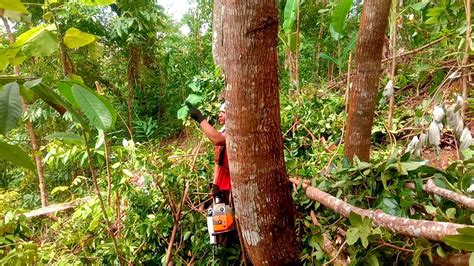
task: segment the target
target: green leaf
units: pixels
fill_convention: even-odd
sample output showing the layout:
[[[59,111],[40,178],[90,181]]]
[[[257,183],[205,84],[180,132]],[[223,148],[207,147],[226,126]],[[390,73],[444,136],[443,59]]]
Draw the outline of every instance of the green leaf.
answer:
[[[96,40],[96,36],[92,34],[86,33],[81,31],[76,28],[72,27],[67,30],[64,36],[64,43],[67,47],[72,49],[77,48],[88,45]]]
[[[379,261],[377,257],[374,253],[372,253],[368,256],[367,261],[370,266],[379,266]]]
[[[107,6],[116,2],[116,0],[78,0],[78,2],[88,6],[92,6],[96,7],[101,6]]]
[[[426,7],[429,3],[429,1],[424,1],[410,5],[410,7],[417,11],[420,11]]]
[[[15,145],[13,145],[0,141],[0,158],[4,159],[13,163],[17,165],[33,171],[35,170],[35,166],[32,161],[28,154],[19,147]]]
[[[5,84],[2,91],[0,91],[0,134],[6,134],[10,130],[15,127],[22,114],[22,106],[21,102],[19,85],[15,82],[10,82],[12,83]]]
[[[78,104],[82,112],[87,116],[90,121],[92,125],[99,129],[106,130],[113,126],[114,122],[114,115],[101,97],[93,91],[79,85],[73,83],[71,90],[75,100]]]
[[[58,42],[56,33],[56,29],[55,25],[51,24],[43,24],[27,31],[20,35],[16,40],[11,46],[11,48],[20,48],[23,52],[25,54],[33,56],[48,56],[57,51],[58,46]]]
[[[341,0],[335,8],[332,17],[330,26],[334,32],[340,35],[344,35],[345,25],[345,21],[348,14],[352,6],[353,0]],[[340,40],[338,39],[342,36],[335,36],[332,32],[332,35],[335,40]]]
[[[83,145],[84,143],[84,141],[82,137],[78,135],[73,133],[63,132],[55,132],[45,137],[46,140],[53,140],[55,139],[73,143],[76,144]]]
[[[298,0],[287,0],[284,11],[284,18],[283,29],[286,34],[292,32],[295,26],[297,15]]]
[[[417,169],[422,166],[426,165],[428,161],[424,160],[426,161],[420,161],[402,162],[400,163],[406,171],[412,171]]]
[[[94,42],[88,46],[88,52],[91,59],[96,60],[100,59],[103,56],[104,52],[104,47],[100,44],[98,42]]]
[[[351,227],[347,230],[346,235],[346,240],[348,245],[354,245],[357,241],[359,238],[359,229],[354,227]]]
[[[73,107],[70,103],[65,101],[50,88],[43,84],[40,85],[42,86],[37,86],[31,89],[35,92],[36,96],[37,95],[47,103],[54,108],[56,106],[60,106],[66,108],[76,122],[80,123],[83,128],[87,131],[89,131],[89,127],[87,122],[84,120],[83,116],[78,113]]]
[[[456,230],[460,233],[457,235],[453,235],[445,236],[443,239],[444,242],[450,246],[460,250],[474,251],[474,228],[468,227],[464,228],[460,228]]]
[[[30,89],[41,84],[42,80],[42,78],[37,79],[28,81],[26,81],[23,85],[25,88]]]
[[[25,14],[29,14],[28,10],[26,8],[21,2],[20,0],[0,0],[0,9],[3,9],[17,12]]]
[[[195,94],[191,94],[186,98],[185,102],[186,101],[192,104],[192,105],[196,105],[200,103],[202,101],[203,97]]]
[[[469,266],[474,266],[474,252],[472,253],[471,254],[469,260]]]
[[[186,119],[188,115],[189,109],[187,106],[184,106],[180,108],[177,113],[177,118],[183,120],[185,120]]]

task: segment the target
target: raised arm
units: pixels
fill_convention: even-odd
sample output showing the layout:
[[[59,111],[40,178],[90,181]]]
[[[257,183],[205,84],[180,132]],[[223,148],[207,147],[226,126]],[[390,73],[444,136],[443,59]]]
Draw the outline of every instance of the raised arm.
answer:
[[[200,122],[200,125],[204,133],[215,145],[220,145],[218,146],[225,145],[225,136],[216,130],[213,126],[209,124],[207,120],[206,121],[205,119]]]

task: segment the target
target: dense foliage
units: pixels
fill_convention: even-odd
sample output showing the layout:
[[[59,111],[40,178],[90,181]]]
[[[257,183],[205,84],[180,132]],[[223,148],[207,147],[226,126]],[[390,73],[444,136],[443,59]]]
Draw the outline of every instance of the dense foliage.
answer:
[[[188,183],[189,189],[182,212],[175,244],[173,260],[177,266],[189,263],[218,265],[239,264],[241,256],[240,244],[236,243],[223,247],[212,247],[209,243],[203,206],[208,199],[208,187],[214,165],[213,148],[193,123],[187,120],[183,102],[192,98],[206,116],[215,123],[224,79],[212,60],[212,1],[196,0],[180,21],[174,21],[156,1],[107,0],[49,1],[0,0],[1,15],[12,26],[15,42],[9,43],[5,24],[0,41],[0,63],[3,73],[0,77],[0,184],[0,264],[11,265],[47,264],[64,265],[135,263],[140,264],[163,264],[180,200]],[[385,122],[389,106],[382,90],[388,81],[388,63],[384,63],[373,133],[371,163],[344,160],[342,145],[345,116],[345,95],[351,55],[355,48],[362,1],[289,1],[279,1],[281,24],[279,40],[282,133],[284,137],[286,166],[289,175],[311,180],[312,185],[361,208],[376,209],[395,216],[474,225],[474,212],[454,203],[421,191],[424,181],[432,177],[438,186],[469,195],[474,176],[472,149],[460,156],[455,153],[456,141],[448,129],[443,136],[440,155],[433,147],[425,151],[428,161],[404,151],[411,137],[426,131],[431,120],[431,109],[436,105],[448,104],[461,85],[457,72],[464,53],[466,18],[463,1],[405,1],[395,20],[398,30],[396,49],[399,54],[433,43],[425,48],[399,59],[395,81],[396,106],[392,126]],[[419,265],[463,251],[473,251],[472,230],[459,239],[439,243],[401,236],[380,227],[373,227],[370,219],[354,215],[347,219],[307,198],[300,187],[295,186],[292,193],[298,210],[297,231],[302,247],[301,260],[308,265],[322,264],[333,258],[323,251],[323,234],[328,233],[335,244],[344,246],[352,265],[376,265],[385,262]],[[47,198],[50,204],[83,199],[85,203],[65,211],[31,218],[24,216],[30,211],[41,207],[38,179],[31,155],[39,155],[43,163]],[[299,92],[289,78],[293,59],[299,66]],[[33,126],[39,148],[36,152],[31,148],[28,126],[29,120]],[[466,117],[472,117],[472,99],[468,109]],[[19,66],[20,76],[13,76],[15,66]],[[387,41],[385,60],[391,57]],[[296,6],[301,2],[299,19]],[[414,183],[415,189],[408,188],[407,183]],[[94,191],[97,180],[99,191]]]

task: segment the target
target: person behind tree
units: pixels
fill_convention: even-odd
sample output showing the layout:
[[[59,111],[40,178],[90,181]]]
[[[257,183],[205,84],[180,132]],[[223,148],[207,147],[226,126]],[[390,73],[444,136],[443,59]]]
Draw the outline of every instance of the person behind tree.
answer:
[[[228,204],[230,199],[230,193],[231,187],[229,167],[226,148],[225,137],[225,103],[221,104],[220,111],[218,118],[219,124],[223,125],[222,129],[218,131],[205,119],[200,111],[189,103],[187,101],[186,103],[189,109],[189,113],[192,119],[194,119],[200,126],[204,133],[215,146],[215,163],[213,177],[213,181],[210,185],[210,187],[213,198],[219,197]]]

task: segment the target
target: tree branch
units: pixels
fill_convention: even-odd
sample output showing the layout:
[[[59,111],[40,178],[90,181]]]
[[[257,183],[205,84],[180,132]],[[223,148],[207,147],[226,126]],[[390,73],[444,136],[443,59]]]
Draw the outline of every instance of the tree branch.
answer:
[[[474,210],[474,199],[453,191],[442,188],[437,186],[432,180],[433,179],[429,179],[426,184],[427,185],[423,185],[423,190],[431,194],[434,194],[442,197],[451,201],[456,202],[469,208]],[[406,186],[407,187],[411,189],[415,189],[415,185],[412,183],[407,183]]]
[[[452,223],[410,219],[397,217],[387,214],[379,210],[374,211],[359,208],[349,204],[335,197],[316,188],[310,186],[299,180],[290,177],[290,181],[295,184],[302,184],[308,198],[319,202],[326,207],[338,213],[343,216],[348,217],[351,212],[353,212],[359,215],[370,218],[373,220],[374,225],[383,227],[393,232],[410,237],[420,237],[428,240],[441,241],[444,236],[458,234],[457,229],[466,227],[473,228],[472,226]]]

